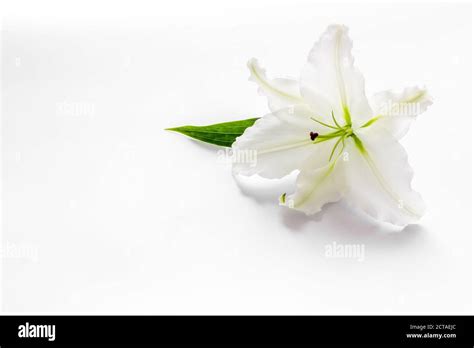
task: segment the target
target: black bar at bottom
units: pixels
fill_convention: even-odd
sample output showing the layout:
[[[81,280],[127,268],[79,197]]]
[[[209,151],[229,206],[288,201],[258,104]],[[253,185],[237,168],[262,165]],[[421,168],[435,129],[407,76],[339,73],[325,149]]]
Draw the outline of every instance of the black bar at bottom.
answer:
[[[40,346],[84,344],[93,345],[122,345],[171,344],[200,345],[247,344],[288,346],[305,345],[366,345],[370,344],[399,346],[400,345],[423,346],[474,347],[474,321],[472,316],[0,316],[0,346],[4,348],[29,345]]]

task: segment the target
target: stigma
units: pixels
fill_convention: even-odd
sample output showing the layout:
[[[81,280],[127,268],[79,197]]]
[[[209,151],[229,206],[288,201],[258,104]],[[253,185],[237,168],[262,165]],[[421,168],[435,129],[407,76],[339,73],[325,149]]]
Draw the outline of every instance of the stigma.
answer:
[[[313,142],[316,138],[317,138],[319,134],[316,132],[312,132],[311,130],[310,135],[310,137]]]

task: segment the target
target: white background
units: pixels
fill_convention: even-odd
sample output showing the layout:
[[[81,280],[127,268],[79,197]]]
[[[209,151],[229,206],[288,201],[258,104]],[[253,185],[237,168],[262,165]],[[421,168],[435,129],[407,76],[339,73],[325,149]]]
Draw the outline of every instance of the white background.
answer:
[[[3,257],[3,311],[177,314],[269,314],[468,313],[472,311],[471,140],[471,7],[465,4],[323,4],[289,1],[165,1],[157,3],[51,3],[51,7],[30,3],[23,12],[11,11],[2,20],[2,49],[3,245],[37,248],[38,257]],[[315,39],[332,23],[347,24],[353,41],[356,64],[365,75],[368,96],[380,90],[418,84],[428,86],[436,103],[417,120],[403,141],[416,174],[413,185],[425,198],[429,211],[419,224],[400,230],[378,224],[340,204],[332,204],[311,219],[278,206],[276,199],[292,182],[234,182],[229,166],[219,162],[215,147],[200,144],[162,129],[187,124],[206,124],[264,115],[267,111],[266,100],[256,94],[256,86],[247,80],[246,60],[257,56],[270,76],[297,76]],[[365,260],[325,258],[326,244],[363,244]]]

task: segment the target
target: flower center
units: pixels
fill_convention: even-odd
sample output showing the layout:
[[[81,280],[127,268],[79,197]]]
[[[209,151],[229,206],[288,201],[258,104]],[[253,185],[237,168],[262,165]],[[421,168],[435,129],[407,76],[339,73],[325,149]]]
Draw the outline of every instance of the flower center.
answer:
[[[352,124],[349,122],[342,126],[338,123],[335,117],[333,112],[331,113],[333,124],[329,124],[317,119],[313,117],[311,119],[316,122],[323,126],[332,130],[328,133],[320,134],[316,132],[310,131],[310,137],[314,144],[318,144],[332,139],[336,139],[335,143],[329,157],[329,163],[335,154],[336,150],[340,147],[336,157],[339,157],[344,149],[345,145],[345,139],[354,136],[352,128]]]

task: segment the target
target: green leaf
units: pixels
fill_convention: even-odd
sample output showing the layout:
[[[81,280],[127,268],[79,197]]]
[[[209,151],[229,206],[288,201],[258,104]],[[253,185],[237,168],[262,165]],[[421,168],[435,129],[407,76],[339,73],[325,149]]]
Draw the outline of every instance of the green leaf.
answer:
[[[177,132],[200,141],[224,147],[230,147],[237,137],[243,134],[246,129],[254,124],[258,118],[252,118],[243,120],[221,123],[205,126],[186,126],[171,128],[167,128],[166,130]]]

